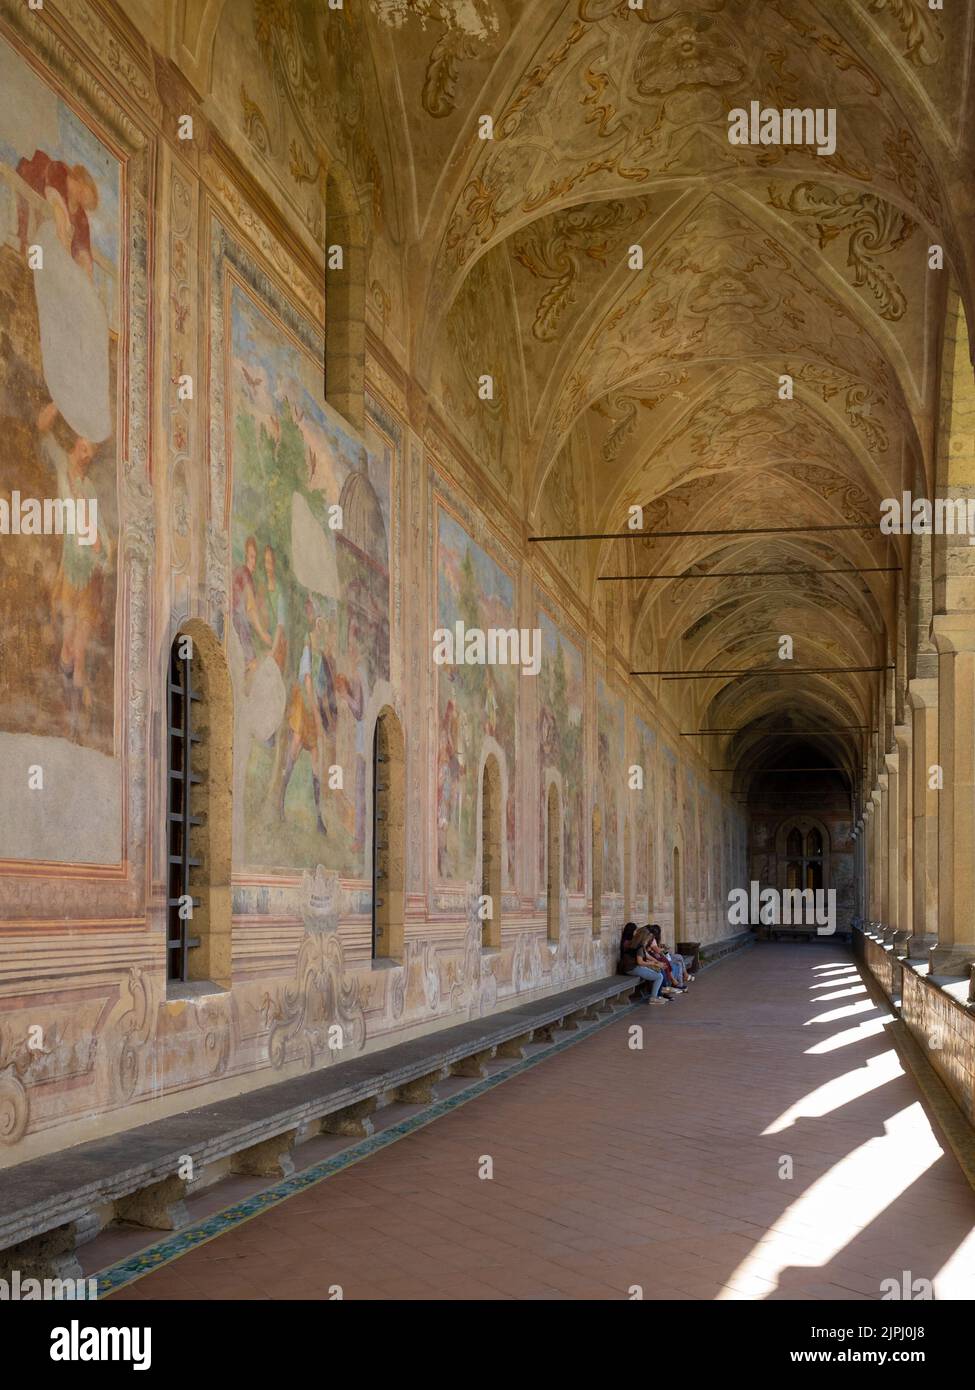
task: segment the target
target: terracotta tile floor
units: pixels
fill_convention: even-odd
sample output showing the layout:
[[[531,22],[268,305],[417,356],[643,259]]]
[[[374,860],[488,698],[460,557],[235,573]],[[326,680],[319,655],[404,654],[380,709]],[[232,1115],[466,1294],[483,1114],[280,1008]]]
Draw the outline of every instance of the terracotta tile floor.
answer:
[[[643,1008],[411,1135],[120,1291],[115,1298],[326,1299],[335,1284],[347,1299],[623,1299],[638,1285],[646,1298],[878,1300],[884,1279],[931,1279],[938,1299],[975,1298],[975,1195],[927,1116],[884,1031],[885,1012],[874,1006],[845,947],[820,942],[764,944],[702,975],[684,998],[666,1009]],[[628,1046],[630,1027],[644,1028],[643,1050]],[[479,1160],[493,1159],[493,1179],[478,1178]]]

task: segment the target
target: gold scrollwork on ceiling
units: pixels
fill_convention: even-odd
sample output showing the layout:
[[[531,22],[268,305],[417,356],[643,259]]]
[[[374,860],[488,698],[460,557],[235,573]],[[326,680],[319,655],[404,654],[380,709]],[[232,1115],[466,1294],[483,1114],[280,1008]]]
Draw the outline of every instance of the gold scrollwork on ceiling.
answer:
[[[927,0],[869,0],[868,9],[873,14],[889,13],[896,22],[903,36],[904,56],[917,65],[930,65],[936,63],[941,55],[943,38]]]
[[[541,341],[552,341],[557,337],[559,324],[566,310],[575,301],[574,289],[585,257],[605,267],[612,234],[643,220],[650,207],[643,199],[635,210],[617,199],[594,209],[573,209],[563,214],[548,229],[535,225],[512,246],[515,257],[535,278],[552,282],[539,301],[532,327],[533,335]]]
[[[847,264],[853,272],[853,283],[858,288],[866,288],[877,303],[880,316],[890,322],[902,318],[907,308],[906,298],[892,272],[878,262],[878,257],[889,255],[909,240],[918,226],[909,216],[872,194],[844,191],[809,181],[798,184],[786,196],[772,185],[768,190],[768,203],[779,211],[791,213],[800,219],[802,230],[824,248],[841,233],[848,233]]]
[[[247,139],[260,154],[267,156],[274,153],[270,134],[265,115],[257,102],[251,99],[242,81],[240,90],[243,130]]]

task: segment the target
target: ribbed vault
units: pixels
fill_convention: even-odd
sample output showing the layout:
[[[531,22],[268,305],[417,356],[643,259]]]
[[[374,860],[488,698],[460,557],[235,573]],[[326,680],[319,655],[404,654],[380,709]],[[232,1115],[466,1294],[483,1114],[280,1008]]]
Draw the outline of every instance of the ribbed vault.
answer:
[[[854,0],[647,0],[635,11],[623,0],[524,5],[514,0],[395,0],[370,7],[369,26],[377,68],[397,75],[383,86],[391,146],[411,150],[410,338],[415,366],[491,470],[500,495],[520,500],[527,535],[620,533],[633,507],[643,508],[645,530],[734,533],[541,544],[537,562],[612,625],[633,671],[758,668],[754,676],[679,681],[647,675],[647,689],[678,712],[684,728],[734,727],[735,737],[706,736],[711,766],[736,766],[739,789],[788,740],[777,737],[790,720],[854,785],[867,752],[859,728],[895,717],[882,670],[790,677],[776,671],[779,637],[793,638],[795,667],[881,667],[906,661],[907,546],[878,532],[880,499],[932,483],[940,344],[951,279],[970,305],[972,238],[966,234],[973,130],[967,72],[975,11],[970,3],[940,15],[921,0],[865,5]],[[751,104],[835,110],[836,150],[728,142],[728,111]],[[808,529],[774,535],[741,533],[770,525]],[[490,373],[494,399],[478,400],[477,381]],[[944,270],[931,269],[933,246],[944,248]],[[483,115],[493,118],[492,139],[478,138]]]

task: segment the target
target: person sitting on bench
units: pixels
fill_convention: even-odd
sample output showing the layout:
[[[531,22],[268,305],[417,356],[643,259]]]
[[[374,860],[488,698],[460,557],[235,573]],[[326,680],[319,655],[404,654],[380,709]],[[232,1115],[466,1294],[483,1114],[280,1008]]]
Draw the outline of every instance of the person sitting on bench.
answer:
[[[657,1004],[669,1001],[659,996],[664,982],[663,972],[656,968],[644,950],[650,934],[645,927],[638,929],[634,923],[627,923],[621,937],[619,973],[636,977],[649,985],[649,992],[643,995],[643,1002]]]
[[[675,997],[686,990],[686,985],[681,983],[676,968],[672,965],[670,956],[658,945],[651,925],[647,924],[644,929],[647,933],[647,939],[645,945],[645,951],[650,965],[662,972],[665,978],[665,982],[661,989],[661,995]]]
[[[651,934],[652,940],[651,954],[656,958],[667,962],[671,970],[676,987],[684,991],[693,978],[688,971],[686,962],[684,957],[676,952],[672,952],[661,942],[661,927],[656,924],[650,924],[648,928]]]

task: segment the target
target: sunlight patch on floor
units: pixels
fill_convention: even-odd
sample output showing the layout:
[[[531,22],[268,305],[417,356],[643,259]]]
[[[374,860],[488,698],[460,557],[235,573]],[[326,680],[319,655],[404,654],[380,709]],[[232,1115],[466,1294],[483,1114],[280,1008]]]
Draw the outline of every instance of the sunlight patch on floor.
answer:
[[[868,1059],[865,1066],[855,1068],[824,1083],[793,1104],[761,1132],[763,1137],[783,1132],[801,1119],[819,1118],[886,1084],[904,1073],[896,1052],[893,1047],[878,1057]]]
[[[865,1021],[851,1028],[842,1031],[807,1048],[804,1055],[824,1055],[850,1045],[864,1041],[883,1032],[891,1020],[888,1016]]]
[[[942,1156],[943,1151],[932,1131],[920,1103],[915,1102],[884,1121],[884,1136],[871,1139],[854,1149],[792,1202],[772,1229],[742,1261],[715,1298],[721,1302],[751,1291],[753,1297],[762,1298],[775,1291],[784,1272],[794,1267],[823,1268],[899,1198]],[[877,1299],[882,1296],[880,1279],[902,1277],[901,1269],[878,1271]],[[933,1270],[912,1270],[914,1276],[933,1278]],[[839,1079],[848,1083],[852,1074]]]

